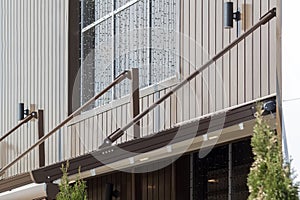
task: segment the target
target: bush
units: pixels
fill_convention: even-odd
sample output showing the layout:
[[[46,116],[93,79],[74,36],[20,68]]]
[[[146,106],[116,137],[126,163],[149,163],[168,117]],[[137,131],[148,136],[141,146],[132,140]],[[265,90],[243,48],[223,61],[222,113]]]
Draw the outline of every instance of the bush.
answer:
[[[291,179],[290,167],[288,166],[283,167],[281,146],[279,142],[278,143],[279,139],[274,130],[267,124],[266,120],[262,117],[263,110],[261,110],[261,105],[258,105],[257,110],[253,136],[251,141],[251,145],[253,150],[254,158],[254,163],[253,163],[248,176],[248,186],[250,194],[248,200],[298,200],[298,185],[294,184],[292,177]]]
[[[69,167],[69,163],[67,161],[66,166],[62,165],[61,171],[63,172],[63,175],[61,179],[61,183],[59,185],[60,192],[57,194],[56,199],[59,200],[85,200],[87,199],[86,188],[86,182],[81,179],[80,178],[80,167],[78,171],[79,172],[76,180],[74,184],[70,184],[69,182],[68,175],[67,171]]]

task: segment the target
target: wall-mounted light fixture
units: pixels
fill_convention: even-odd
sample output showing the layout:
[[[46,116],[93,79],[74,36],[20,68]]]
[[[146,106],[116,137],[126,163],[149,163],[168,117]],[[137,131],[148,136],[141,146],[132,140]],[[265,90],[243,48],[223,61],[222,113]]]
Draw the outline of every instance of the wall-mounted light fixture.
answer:
[[[237,22],[241,20],[241,14],[239,10],[238,10],[235,12],[233,12],[233,2],[225,2],[224,5],[224,28],[233,28],[233,21],[234,19],[237,23],[239,23]]]
[[[113,184],[109,183],[106,184],[105,200],[112,200],[113,197],[118,198],[120,194],[121,193],[117,190],[113,190],[114,186]]]
[[[19,121],[24,119],[26,115],[27,117],[29,114],[29,109],[25,109],[24,107],[24,103],[19,103],[18,110],[18,117]]]

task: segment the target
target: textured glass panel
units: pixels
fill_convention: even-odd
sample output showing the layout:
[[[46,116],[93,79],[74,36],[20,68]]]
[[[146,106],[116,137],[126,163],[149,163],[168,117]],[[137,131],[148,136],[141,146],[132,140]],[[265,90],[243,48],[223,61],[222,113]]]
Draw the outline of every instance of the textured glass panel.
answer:
[[[95,32],[93,28],[82,34],[81,41],[82,41],[81,46],[81,104],[83,104],[89,100],[94,94],[94,67],[95,69],[94,62],[94,53],[95,55],[94,46],[95,36],[94,34]],[[92,105],[90,108],[93,107]]]
[[[132,0],[116,0],[115,3],[115,7],[116,9],[119,8],[129,2],[134,1]]]
[[[103,22],[95,27],[95,94],[99,93],[101,91],[106,87],[112,82],[112,21],[110,17],[109,19]],[[96,106],[102,105],[110,102],[112,97],[112,91],[110,90],[96,102]]]
[[[177,0],[152,0],[151,3],[151,84],[163,81],[163,80],[175,75],[176,71],[177,55],[175,55],[176,49],[176,36],[177,26],[176,22],[177,16],[177,6],[176,4]]]
[[[82,71],[81,80],[81,98],[82,104],[89,100],[92,97],[97,94],[110,84],[112,80],[112,34],[111,17],[109,19],[101,23],[87,31],[82,34],[82,54],[81,67]],[[97,100],[89,109],[94,108],[92,107],[102,105],[111,101],[112,96],[112,92],[110,91],[104,95]]]
[[[111,12],[112,12],[112,0],[95,0],[95,20],[97,20],[103,17]]]
[[[139,1],[139,2],[128,8],[124,10],[115,16],[115,74],[117,75],[127,69],[135,67],[139,68],[140,78],[140,87],[148,86],[149,82],[149,52],[148,48],[149,34],[149,30],[147,27],[149,19],[147,13],[147,3],[144,1]],[[125,81],[116,86],[115,93],[115,97],[118,98],[130,93],[130,85],[129,81]]]
[[[114,22],[111,17],[82,34],[81,40],[82,78],[81,82],[82,86],[82,104],[105,87],[112,82],[112,80],[125,70],[129,70],[134,67],[140,68],[140,88],[142,88],[162,81],[175,75],[177,66],[176,44],[177,18],[177,0],[140,0],[128,7],[113,16]],[[85,27],[110,13],[112,9],[112,0],[81,0],[81,28]],[[130,93],[130,83],[127,79],[114,88],[114,98],[119,98]],[[104,105],[112,100],[112,93],[111,91],[97,101],[94,106]],[[114,5],[115,9],[125,5],[133,0],[116,0]],[[114,37],[111,36],[114,32]]]
[[[95,21],[95,1],[93,0],[81,0],[81,28],[83,28],[87,26]]]

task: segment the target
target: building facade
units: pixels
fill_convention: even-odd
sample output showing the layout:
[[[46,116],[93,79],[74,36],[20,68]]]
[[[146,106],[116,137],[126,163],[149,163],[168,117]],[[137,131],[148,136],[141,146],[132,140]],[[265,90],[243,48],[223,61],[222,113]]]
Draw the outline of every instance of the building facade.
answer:
[[[28,185],[31,189],[40,185],[59,182],[61,164],[70,161],[70,179],[74,178],[80,165],[82,171],[81,175],[87,181],[88,199],[106,199],[108,184],[113,184],[113,190],[119,191],[119,199],[246,199],[248,194],[246,179],[252,160],[250,141],[254,121],[255,105],[257,101],[267,102],[276,100],[277,94],[276,70],[281,67],[278,61],[278,35],[281,30],[278,26],[278,17],[271,18],[217,58],[215,56],[271,13],[272,9],[277,7],[278,1],[233,0],[233,11],[240,11],[241,19],[235,22],[232,29],[224,28],[225,0],[114,0],[89,0],[73,1],[61,0],[27,1],[2,0],[0,4],[1,56],[1,98],[0,131],[1,137],[18,123],[18,103],[24,103],[31,111],[44,110],[44,131],[46,135],[71,114],[104,89],[125,71],[126,79],[118,83],[56,131],[43,142],[45,166],[40,167],[41,148],[35,148],[7,169],[0,180],[0,199],[14,198],[18,193],[14,189]],[[0,142],[1,153],[0,168],[4,168],[16,158],[39,140],[39,119],[33,119]],[[214,59],[206,68],[148,113],[136,124],[121,132],[122,136],[114,138],[112,146],[103,147],[104,143],[120,128],[126,127],[138,114],[148,109],[210,60]],[[138,102],[132,93],[133,68],[138,68]],[[46,192],[33,197],[29,195],[28,199],[47,197]],[[274,114],[267,114],[271,122],[275,122]]]

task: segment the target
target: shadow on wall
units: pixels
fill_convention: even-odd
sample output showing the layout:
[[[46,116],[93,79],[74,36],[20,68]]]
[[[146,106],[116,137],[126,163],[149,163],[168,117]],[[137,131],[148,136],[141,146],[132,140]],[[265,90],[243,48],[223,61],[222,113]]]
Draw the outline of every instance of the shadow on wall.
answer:
[[[7,155],[6,157],[7,153],[6,155],[7,151],[7,143],[5,141],[1,141],[3,142],[0,142],[0,153],[1,151],[0,155],[1,153],[0,158],[0,168],[1,168],[7,164]]]

